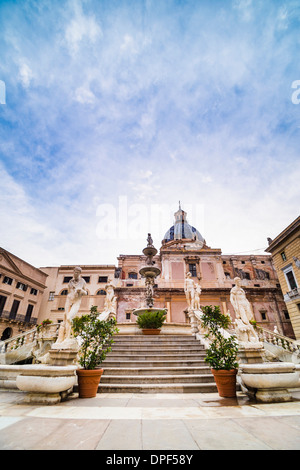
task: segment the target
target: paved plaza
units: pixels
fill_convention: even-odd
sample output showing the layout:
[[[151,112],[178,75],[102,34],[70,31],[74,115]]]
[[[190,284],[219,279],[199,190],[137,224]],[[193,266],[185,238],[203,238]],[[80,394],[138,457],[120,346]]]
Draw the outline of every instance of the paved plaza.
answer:
[[[292,402],[284,403],[260,404],[250,400],[242,392],[238,392],[236,399],[220,398],[217,393],[157,394],[140,394],[130,393],[114,394],[102,393],[91,399],[79,399],[76,393],[72,394],[68,400],[52,406],[25,404],[23,392],[1,390],[0,395],[0,450],[76,450],[135,451],[147,450],[156,451],[188,451],[192,454],[202,450],[300,450],[300,391],[294,392]],[[122,455],[111,452],[111,456]]]

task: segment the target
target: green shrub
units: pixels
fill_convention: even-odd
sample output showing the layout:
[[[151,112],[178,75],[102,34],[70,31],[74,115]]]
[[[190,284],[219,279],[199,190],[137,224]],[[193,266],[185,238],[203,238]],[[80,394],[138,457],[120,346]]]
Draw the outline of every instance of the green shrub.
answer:
[[[73,332],[74,336],[80,338],[79,363],[83,369],[94,369],[100,366],[106,357],[107,353],[111,351],[111,346],[113,342],[113,335],[118,332],[116,325],[116,319],[114,318],[106,321],[102,321],[98,319],[97,307],[93,306],[90,311],[90,314],[83,315],[80,317],[74,317],[72,324]]]
[[[201,319],[203,327],[209,331],[206,336],[212,339],[210,346],[206,351],[206,355],[205,362],[209,364],[211,368],[218,370],[228,370],[238,368],[237,356],[238,350],[238,344],[236,339],[233,335],[226,338],[222,334],[221,329],[227,329],[231,322],[231,318],[227,315],[222,314],[219,306],[206,306],[202,308],[203,314]]]
[[[144,329],[148,328],[153,329],[160,329],[163,324],[166,318],[166,311],[156,310],[147,310],[146,312],[139,315],[137,319],[137,323],[139,328]]]

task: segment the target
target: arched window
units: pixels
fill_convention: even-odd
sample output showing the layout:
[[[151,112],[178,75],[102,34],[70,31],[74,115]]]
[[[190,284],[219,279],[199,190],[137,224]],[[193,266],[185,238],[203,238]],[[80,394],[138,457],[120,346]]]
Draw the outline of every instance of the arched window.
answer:
[[[3,331],[1,338],[2,341],[6,341],[5,340],[10,338],[12,336],[13,332],[12,328],[8,327]]]
[[[99,292],[98,290],[96,295],[106,295],[106,291],[102,289],[99,290]]]
[[[61,291],[60,295],[68,295],[68,289],[65,289]]]

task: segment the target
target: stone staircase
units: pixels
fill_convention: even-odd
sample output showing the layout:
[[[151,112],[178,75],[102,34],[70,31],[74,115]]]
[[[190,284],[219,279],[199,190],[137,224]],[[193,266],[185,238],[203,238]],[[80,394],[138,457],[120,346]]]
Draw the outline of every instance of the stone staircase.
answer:
[[[191,335],[162,335],[158,336],[136,335],[116,335],[111,351],[102,365],[104,370],[99,387],[99,393],[120,393],[124,392],[147,393],[187,393],[216,392],[217,390],[212,373],[204,361],[205,353],[203,345]]]

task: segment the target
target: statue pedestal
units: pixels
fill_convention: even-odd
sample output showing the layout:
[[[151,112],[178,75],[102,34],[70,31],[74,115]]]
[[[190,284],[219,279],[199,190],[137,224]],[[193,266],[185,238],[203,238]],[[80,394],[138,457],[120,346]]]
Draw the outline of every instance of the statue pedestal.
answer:
[[[240,347],[238,351],[238,359],[239,363],[244,364],[264,363],[263,362],[264,347],[256,348],[250,348],[252,347],[246,348]]]
[[[50,364],[54,366],[67,366],[76,364],[77,354],[77,352],[73,350],[69,350],[65,349],[66,350],[50,350],[49,355],[50,353]]]
[[[196,309],[188,308],[187,312],[190,319],[190,322],[192,334],[196,335],[196,334],[200,332],[201,328],[201,324],[200,321],[202,313],[202,310],[200,309]]]
[[[53,344],[49,352],[50,358],[50,364],[54,366],[67,366],[76,364],[77,355],[79,348],[78,342],[74,337],[59,343],[57,342]]]

